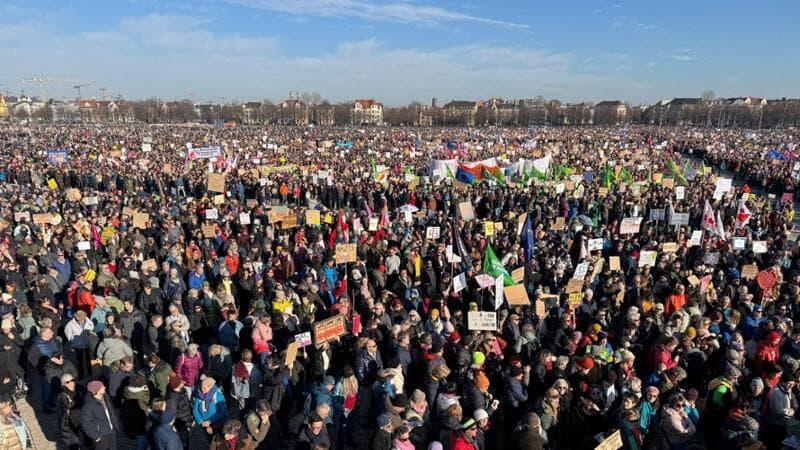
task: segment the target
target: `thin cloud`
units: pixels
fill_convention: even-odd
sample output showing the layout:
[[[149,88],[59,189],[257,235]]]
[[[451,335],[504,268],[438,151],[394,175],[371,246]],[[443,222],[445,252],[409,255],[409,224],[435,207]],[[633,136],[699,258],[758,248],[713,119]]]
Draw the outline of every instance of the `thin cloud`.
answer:
[[[373,21],[429,25],[436,25],[453,22],[469,22],[505,28],[518,29],[529,29],[528,25],[518,23],[471,15],[439,7],[401,1],[385,3],[381,3],[365,0],[221,0],[225,2],[262,10],[285,13],[296,16],[355,18]]]

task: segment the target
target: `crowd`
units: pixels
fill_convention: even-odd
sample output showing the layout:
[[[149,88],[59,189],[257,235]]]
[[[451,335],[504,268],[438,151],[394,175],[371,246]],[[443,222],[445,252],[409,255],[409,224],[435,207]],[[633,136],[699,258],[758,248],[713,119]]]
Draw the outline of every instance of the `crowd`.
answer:
[[[637,449],[742,448],[800,449],[797,379],[800,369],[800,252],[793,234],[795,189],[800,173],[794,154],[800,137],[791,130],[760,132],[633,127],[527,129],[323,128],[168,126],[2,126],[0,133],[0,449],[27,449],[32,441],[14,403],[23,396],[35,400],[44,427],[56,428],[59,449],[116,449],[125,440],[140,449],[173,450],[208,446],[220,450],[281,448],[406,450],[577,449]],[[455,170],[430,162],[456,160]]]

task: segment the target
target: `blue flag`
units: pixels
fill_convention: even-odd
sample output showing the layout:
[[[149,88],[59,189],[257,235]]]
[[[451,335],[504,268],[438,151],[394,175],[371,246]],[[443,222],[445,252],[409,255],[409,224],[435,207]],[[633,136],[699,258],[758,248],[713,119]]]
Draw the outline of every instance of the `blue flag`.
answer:
[[[523,244],[524,256],[526,265],[529,265],[533,258],[534,252],[534,243],[533,228],[530,213],[528,215],[522,229],[521,238],[522,246]]]
[[[474,176],[471,172],[464,170],[460,167],[458,167],[456,173],[455,177],[457,181],[467,184],[472,184],[473,180],[474,180]]]

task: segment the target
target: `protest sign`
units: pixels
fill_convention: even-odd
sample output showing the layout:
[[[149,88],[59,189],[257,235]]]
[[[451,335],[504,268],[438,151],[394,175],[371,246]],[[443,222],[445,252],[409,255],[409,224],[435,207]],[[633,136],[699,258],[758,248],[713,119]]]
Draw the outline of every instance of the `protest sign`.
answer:
[[[314,335],[316,344],[321,344],[330,340],[341,336],[347,333],[346,328],[344,315],[340,314],[339,315],[323,320],[314,324]]]
[[[203,225],[202,226],[202,232],[204,237],[207,238],[215,238],[216,234],[216,225],[212,224],[205,224]]]
[[[620,430],[616,430],[616,431],[604,439],[599,445],[595,447],[595,450],[617,450],[623,447],[623,444]]]
[[[463,202],[458,204],[458,208],[459,216],[466,222],[474,219],[475,218],[473,206],[470,202]]]
[[[297,356],[298,351],[299,347],[299,343],[297,341],[293,341],[288,343],[286,351],[284,358],[284,365],[288,367],[293,364]]]
[[[690,240],[690,246],[696,246],[701,244],[702,240],[703,231],[701,230],[695,230],[694,232],[693,230]]]
[[[133,216],[133,225],[132,223],[133,228],[138,228],[144,230],[146,227],[146,223],[149,222],[149,214],[143,213],[136,211]]]
[[[349,244],[337,244],[335,252],[335,260],[337,264],[346,263],[351,263],[356,262],[357,258],[357,246],[354,242]]]
[[[733,240],[733,249],[736,250],[743,250],[746,248],[746,244],[747,238],[745,237],[734,237]]]
[[[753,253],[758,254],[766,253],[767,252],[767,248],[766,241],[752,241],[752,249]]]
[[[620,271],[620,260],[619,256],[610,256],[609,259],[609,267],[611,271]]]
[[[224,193],[226,191],[225,174],[209,173],[207,179],[207,190],[210,192]]]
[[[77,189],[73,188],[69,188],[65,190],[65,192],[66,196],[69,201],[80,201],[82,197],[82,196],[81,192]]]
[[[485,223],[484,221],[484,233],[486,237],[489,237],[494,235],[494,222],[490,221],[486,221]]]
[[[251,218],[249,213],[244,212],[239,214],[239,221],[241,225],[249,225],[251,222]]]
[[[530,301],[526,290],[524,285],[519,284],[517,285],[507,286],[503,288],[505,298],[509,305],[514,306],[526,306],[530,305]]]
[[[657,258],[657,252],[649,250],[647,251],[641,251],[639,256],[638,267],[643,268],[641,267],[651,266],[651,267],[655,266]]]
[[[570,293],[567,300],[568,304],[569,304],[574,308],[581,304],[583,300],[583,293],[579,292],[574,292],[576,293]]]
[[[307,225],[316,226],[320,226],[320,210],[310,209],[305,211],[305,220]]]
[[[496,312],[482,311],[468,311],[468,330],[491,331],[497,331],[497,323]]]
[[[681,225],[688,225],[689,221],[690,215],[689,213],[685,213],[673,212],[670,217],[670,226]]]
[[[570,279],[566,287],[565,292],[568,294],[579,292],[583,289],[583,281],[582,279],[578,279],[572,278],[574,279]]]
[[[676,200],[684,200],[685,198],[685,187],[683,186],[679,186],[675,188],[675,194]]]
[[[756,264],[746,265],[742,266],[741,278],[746,279],[751,279],[749,280],[755,279],[758,273],[758,268]]]
[[[557,231],[561,231],[565,229],[566,227],[566,222],[564,217],[557,217],[552,225],[552,230]]]
[[[151,258],[142,262],[141,266],[141,270],[142,272],[146,272],[148,271],[152,273],[156,272],[158,270],[156,260]]]
[[[313,342],[311,336],[311,332],[306,332],[300,333],[294,336],[295,341],[299,344],[300,348],[304,348],[308,345],[312,344]]]
[[[436,226],[431,226],[433,227],[427,227],[426,230],[426,239],[430,240],[434,240],[439,239],[440,235],[440,227]]]
[[[588,271],[589,267],[589,262],[584,261],[578,264],[575,269],[572,278],[574,279],[583,280],[585,277]]]
[[[520,282],[524,279],[525,269],[524,267],[520,267],[518,268],[513,270],[511,273],[512,280],[516,283]]]
[[[620,225],[620,234],[635,234],[639,232],[640,227],[642,219],[641,217],[628,217],[623,219]]]
[[[587,247],[588,251],[598,251],[603,249],[604,242],[604,238],[594,238],[588,240]]]
[[[662,251],[665,253],[673,253],[677,252],[678,248],[678,246],[676,242],[666,242],[662,244]]]
[[[215,208],[205,209],[205,218],[208,220],[214,220],[218,219],[218,210]]]
[[[457,293],[466,288],[466,273],[462,273],[453,278],[453,293]]]
[[[649,219],[652,221],[663,221],[665,218],[665,209],[661,208],[659,209],[651,209]]]

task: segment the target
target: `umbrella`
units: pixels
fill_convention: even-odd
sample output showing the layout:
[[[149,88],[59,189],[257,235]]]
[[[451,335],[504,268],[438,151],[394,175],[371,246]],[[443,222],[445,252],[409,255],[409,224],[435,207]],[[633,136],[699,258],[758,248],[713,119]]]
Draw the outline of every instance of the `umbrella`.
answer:
[[[584,225],[589,226],[593,225],[593,220],[589,217],[585,215],[577,215],[577,220]]]
[[[409,212],[413,213],[419,211],[419,208],[415,206],[410,204],[402,205],[399,209],[400,212]]]

